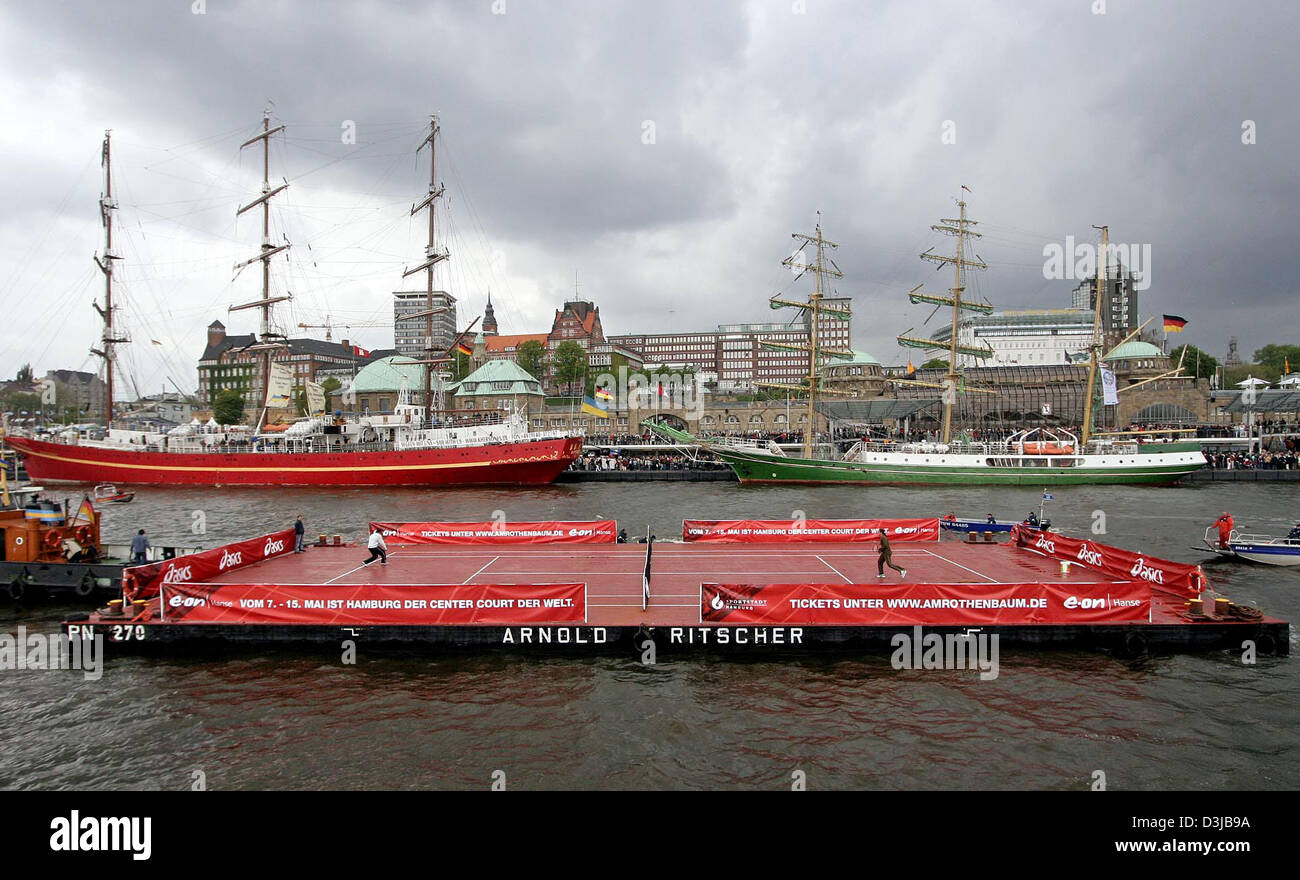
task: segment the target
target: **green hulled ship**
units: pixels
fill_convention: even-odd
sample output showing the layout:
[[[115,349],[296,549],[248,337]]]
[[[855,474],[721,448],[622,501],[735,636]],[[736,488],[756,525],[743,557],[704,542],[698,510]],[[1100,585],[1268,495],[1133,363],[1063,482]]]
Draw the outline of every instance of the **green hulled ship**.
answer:
[[[923,253],[921,258],[954,268],[954,283],[948,296],[909,292],[910,301],[952,309],[952,329],[948,344],[948,371],[941,384],[930,384],[942,390],[943,412],[942,440],[918,442],[859,441],[842,454],[816,455],[814,414],[818,396],[834,389],[832,380],[822,379],[821,368],[826,359],[852,357],[852,353],[818,346],[819,317],[825,312],[846,313],[843,305],[822,304],[823,278],[842,276],[824,250],[838,246],[824,238],[819,224],[814,235],[795,235],[816,252],[811,261],[790,257],[784,262],[814,277],[814,291],[808,302],[771,298],[772,307],[795,307],[807,311],[809,346],[769,343],[763,345],[809,352],[809,372],[798,385],[760,384],[806,394],[808,413],[801,456],[790,455],[774,442],[739,438],[699,438],[663,424],[646,424],[661,437],[710,452],[729,464],[742,483],[856,483],[870,485],[1004,485],[1047,486],[1093,484],[1172,484],[1206,464],[1198,441],[1154,442],[1120,434],[1090,437],[1101,350],[1101,307],[1106,298],[1098,293],[1082,432],[1078,436],[1066,430],[1041,427],[1018,431],[1002,442],[977,442],[952,438],[953,409],[959,393],[990,393],[959,381],[958,355],[977,360],[992,356],[992,349],[958,344],[958,323],[962,310],[991,313],[991,304],[964,300],[966,270],[988,268],[981,260],[966,255],[967,240],[979,236],[966,214],[966,202],[958,198],[959,217],[946,218],[932,229],[957,238],[954,255]],[[942,346],[934,340],[903,335],[897,339],[905,347],[934,350]],[[1103,256],[1097,283],[1107,275]],[[928,384],[895,378],[895,384]],[[1103,226],[1102,255],[1106,253],[1106,231]]]

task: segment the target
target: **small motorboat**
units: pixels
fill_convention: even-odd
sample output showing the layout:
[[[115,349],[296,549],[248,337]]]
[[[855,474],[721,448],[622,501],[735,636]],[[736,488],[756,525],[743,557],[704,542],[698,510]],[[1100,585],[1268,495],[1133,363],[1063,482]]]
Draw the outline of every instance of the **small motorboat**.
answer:
[[[1300,565],[1300,525],[1285,537],[1280,537],[1258,534],[1248,534],[1235,529],[1230,532],[1226,547],[1221,545],[1216,526],[1206,528],[1204,542],[1211,551],[1223,558],[1238,558],[1257,563],[1273,565],[1290,566]]]
[[[950,515],[940,518],[941,528],[949,531],[963,533],[972,533],[992,532],[999,533],[1010,532],[1016,523],[1009,521],[978,519],[966,519]]]
[[[121,492],[113,484],[100,484],[95,487],[93,497],[94,502],[124,503],[132,501],[135,496],[135,492]]]

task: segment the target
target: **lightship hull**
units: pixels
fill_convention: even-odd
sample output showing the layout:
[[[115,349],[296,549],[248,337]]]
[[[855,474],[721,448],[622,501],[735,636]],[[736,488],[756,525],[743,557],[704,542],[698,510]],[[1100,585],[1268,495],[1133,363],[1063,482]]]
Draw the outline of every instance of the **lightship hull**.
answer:
[[[6,437],[8,445],[23,454],[30,479],[44,483],[105,483],[152,485],[246,486],[402,486],[435,487],[475,485],[543,485],[551,483],[581,452],[582,437],[565,437],[468,447],[386,451],[301,453],[283,452],[213,453],[150,452],[46,442],[23,437]]]

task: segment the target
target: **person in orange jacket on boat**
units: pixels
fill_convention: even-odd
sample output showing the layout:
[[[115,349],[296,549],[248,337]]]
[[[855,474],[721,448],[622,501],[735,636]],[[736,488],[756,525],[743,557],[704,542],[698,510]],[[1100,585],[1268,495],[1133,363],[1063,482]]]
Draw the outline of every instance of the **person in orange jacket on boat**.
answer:
[[[1220,517],[1216,522],[1219,534],[1219,544],[1222,549],[1229,549],[1231,533],[1234,527],[1234,521],[1229,512],[1224,511]]]

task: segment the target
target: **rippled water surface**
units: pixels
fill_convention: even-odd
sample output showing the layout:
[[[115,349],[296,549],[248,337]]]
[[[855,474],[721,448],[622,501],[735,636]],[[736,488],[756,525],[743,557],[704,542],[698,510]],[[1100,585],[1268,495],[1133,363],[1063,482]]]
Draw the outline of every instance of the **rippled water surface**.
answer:
[[[1294,633],[1291,654],[1246,666],[1226,652],[1122,660],[1099,653],[1002,651],[1000,678],[982,682],[974,672],[893,671],[885,655],[690,657],[643,667],[634,656],[546,657],[519,655],[361,657],[356,666],[342,666],[336,654],[245,652],[225,656],[114,658],[96,683],[72,672],[0,672],[0,787],[187,789],[197,769],[211,788],[485,788],[499,769],[511,788],[782,788],[802,769],[811,788],[1087,788],[1093,770],[1105,770],[1110,788],[1300,788],[1300,679]],[[763,488],[723,484],[645,483],[560,486],[532,490],[364,491],[141,489],[135,502],[105,509],[105,539],[122,542],[141,526],[159,543],[214,545],[287,525],[301,511],[309,530],[358,537],[370,519],[487,519],[498,509],[511,519],[615,517],[632,532],[649,527],[661,538],[680,533],[681,518],[788,518],[796,508],[811,517],[958,515],[1020,517],[1040,504],[1037,489]],[[1299,492],[1285,485],[1220,484],[1171,489],[1104,487],[1055,490],[1047,512],[1066,532],[1085,533],[1098,510],[1106,514],[1107,541],[1182,561],[1202,558],[1191,547],[1222,509],[1232,510],[1240,526],[1275,534],[1300,518]],[[1217,562],[1208,569],[1221,591],[1287,619],[1300,617],[1300,572]],[[67,607],[0,609],[4,631],[20,625],[53,632]],[[204,512],[207,534],[191,535],[195,510]]]

